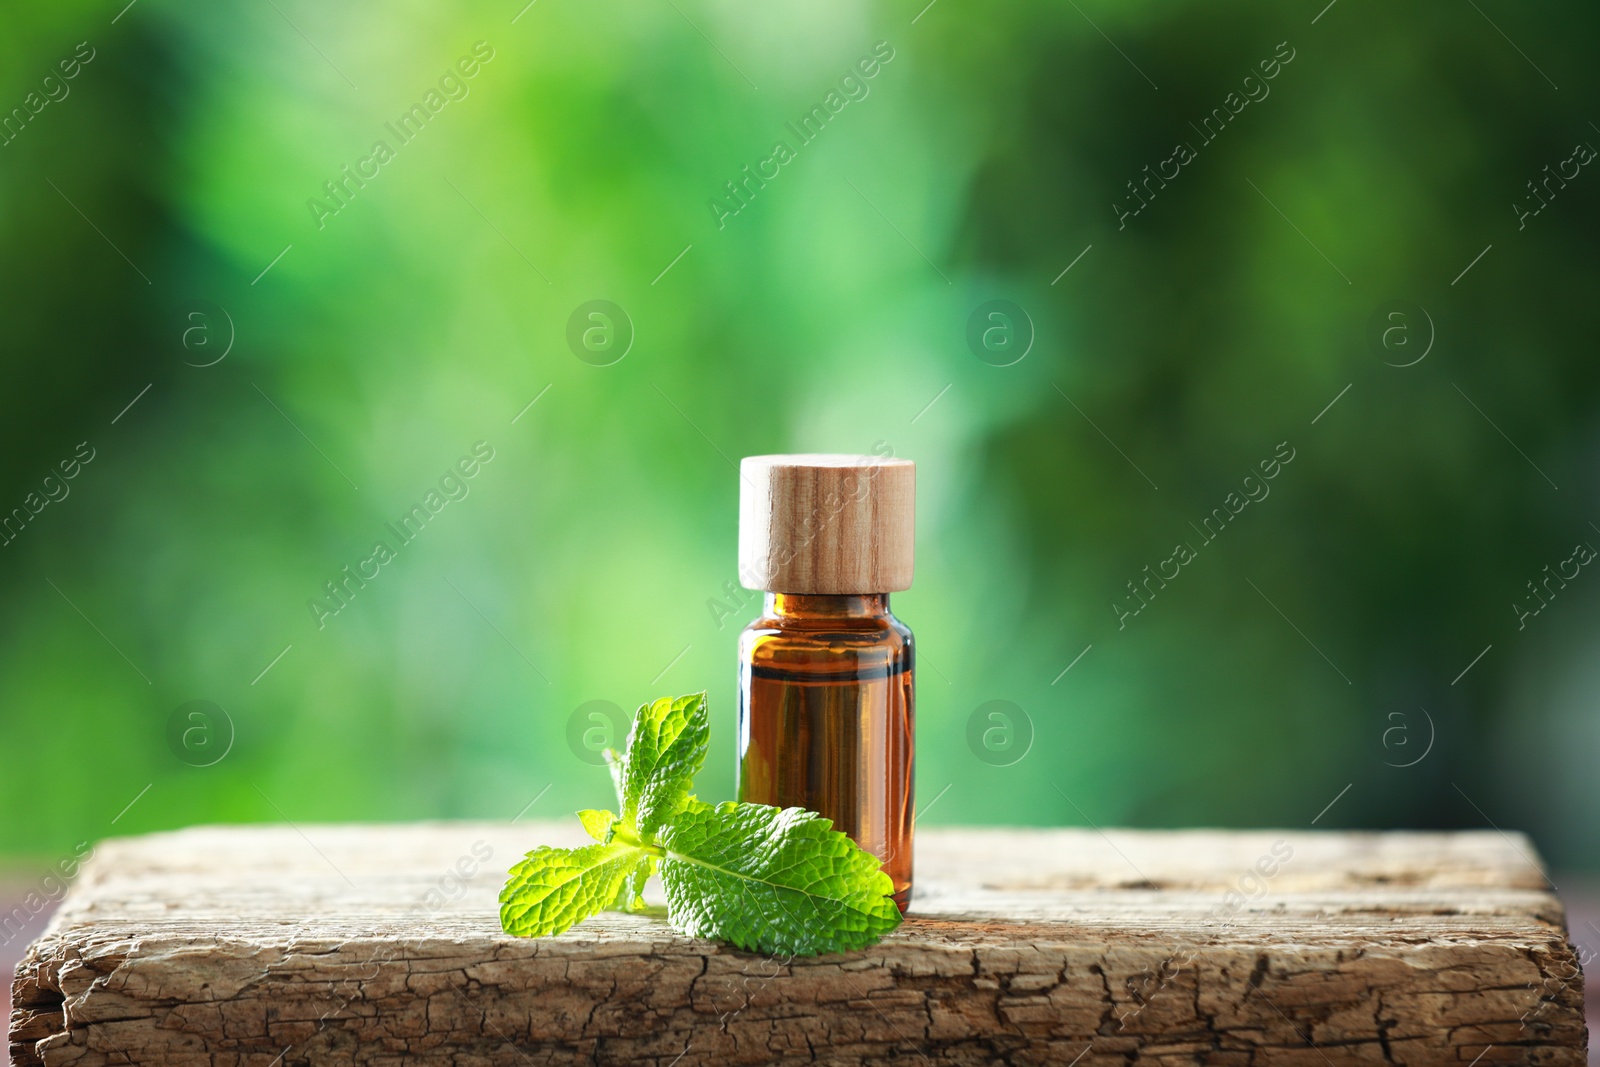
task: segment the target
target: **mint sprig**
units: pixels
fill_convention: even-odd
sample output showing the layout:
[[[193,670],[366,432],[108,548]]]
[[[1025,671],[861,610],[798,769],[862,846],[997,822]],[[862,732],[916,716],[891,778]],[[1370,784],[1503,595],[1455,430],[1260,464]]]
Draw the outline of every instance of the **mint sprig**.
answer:
[[[703,765],[710,736],[705,693],[657,700],[638,709],[624,756],[608,752],[621,815],[593,809],[577,813],[595,844],[575,849],[538,847],[512,868],[500,896],[502,928],[516,936],[557,935],[605,908],[640,910],[644,884],[658,868],[668,901],[668,921],[684,934],[725,940],[744,950],[798,955],[853,950],[873,943],[900,923],[900,914],[891,897],[892,883],[875,858],[832,827],[831,821],[805,809],[731,802],[710,806],[692,796],[693,776]]]

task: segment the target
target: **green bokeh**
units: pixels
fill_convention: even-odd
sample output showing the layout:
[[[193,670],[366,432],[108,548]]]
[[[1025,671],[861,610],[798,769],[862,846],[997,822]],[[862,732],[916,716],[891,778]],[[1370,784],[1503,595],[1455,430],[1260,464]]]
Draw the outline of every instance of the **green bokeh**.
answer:
[[[1596,530],[1595,186],[1587,166],[1520,228],[1513,208],[1593,127],[1592,9],[1120,3],[734,5],[518,3],[355,8],[113,1],[12,10],[0,42],[0,111],[21,106],[84,40],[95,57],[0,150],[0,281],[5,313],[0,508],[19,507],[84,440],[96,456],[0,553],[0,855],[25,866],[97,836],[206,822],[496,818],[553,816],[606,799],[607,776],[568,751],[567,722],[578,705],[709,688],[716,736],[702,796],[731,794],[735,634],[754,604],[732,599],[739,456],[775,451],[892,451],[919,462],[918,575],[894,607],[919,637],[918,789],[932,823],[1525,827],[1560,865],[1595,864],[1599,581],[1585,570],[1520,630],[1512,602]],[[306,605],[481,440],[495,458],[322,629]],[[1024,307],[1037,334],[1025,360],[996,368],[967,348],[968,315],[995,298]],[[216,766],[188,767],[168,747],[168,717],[191,699],[226,708],[237,736]],[[1438,338],[1416,366],[1387,366],[1366,339],[1370,315],[1395,299],[1426,307]],[[594,367],[567,348],[568,316],[595,298],[622,306],[637,335],[620,363]],[[1023,707],[1035,737],[1020,762],[994,767],[967,748],[968,716],[991,699]],[[1210,545],[1193,529],[1284,441],[1295,457]],[[490,57],[406,144],[387,129],[480,42]],[[876,47],[893,53],[809,144],[789,131]],[[1294,57],[1210,144],[1193,128],[1280,48]],[[1112,605],[1184,540],[1197,556],[1124,627]],[[783,140],[795,155],[722,226],[710,202]],[[1116,207],[1181,141],[1196,157],[1121,225]],[[395,152],[334,214],[324,188],[381,140]]]

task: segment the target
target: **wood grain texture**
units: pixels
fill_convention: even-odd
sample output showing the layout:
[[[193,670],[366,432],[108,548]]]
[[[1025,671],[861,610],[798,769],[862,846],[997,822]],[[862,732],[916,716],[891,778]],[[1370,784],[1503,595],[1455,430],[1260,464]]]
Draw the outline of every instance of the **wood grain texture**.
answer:
[[[745,457],[740,466],[739,570],[741,583],[748,588],[795,594],[869,594],[901,591],[911,587],[914,572],[915,468],[910,460],[866,455],[794,454]]]
[[[939,830],[919,834],[914,915],[884,943],[860,953],[793,960],[758,957],[677,935],[659,917],[604,914],[555,939],[520,941],[499,932],[494,901],[507,866],[535,844],[581,844],[575,820],[544,824],[203,828],[103,843],[17,974],[10,1042],[18,1066],[123,1064],[271,1067],[276,1064],[479,1065],[828,1063],[833,1064],[1394,1064],[1584,1064],[1583,982],[1562,913],[1526,839],[1518,835]]]

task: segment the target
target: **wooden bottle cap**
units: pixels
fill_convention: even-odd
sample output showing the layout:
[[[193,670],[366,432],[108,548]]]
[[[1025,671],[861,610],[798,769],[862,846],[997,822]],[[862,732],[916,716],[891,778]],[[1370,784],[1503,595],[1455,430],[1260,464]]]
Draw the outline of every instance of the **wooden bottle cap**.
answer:
[[[895,592],[911,587],[913,574],[915,467],[910,460],[863,455],[797,454],[745,457],[741,464],[739,552],[740,582],[748,588],[799,594],[862,594]]]

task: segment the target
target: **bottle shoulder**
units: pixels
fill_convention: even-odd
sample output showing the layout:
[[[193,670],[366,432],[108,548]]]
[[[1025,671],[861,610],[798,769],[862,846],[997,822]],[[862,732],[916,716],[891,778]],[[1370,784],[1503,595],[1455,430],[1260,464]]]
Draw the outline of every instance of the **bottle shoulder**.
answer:
[[[825,639],[836,637],[882,639],[909,644],[914,639],[910,628],[892,613],[884,612],[868,617],[817,617],[798,619],[764,614],[750,621],[741,632],[741,640],[751,636],[768,636],[790,639],[806,640],[821,637]]]
[[[768,616],[759,617],[747,625],[739,635],[740,658],[754,663],[786,661],[877,662],[907,662],[912,658],[914,638],[909,627],[888,612],[866,618],[793,620]]]

